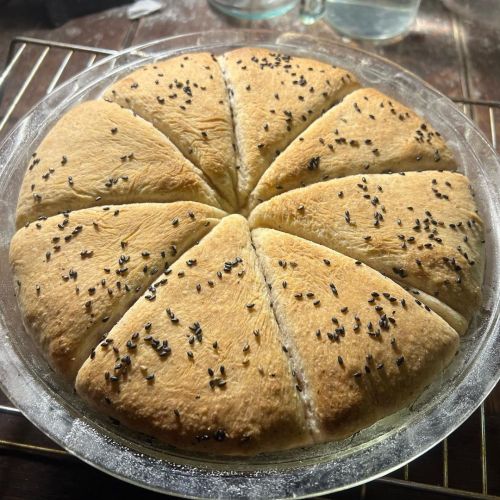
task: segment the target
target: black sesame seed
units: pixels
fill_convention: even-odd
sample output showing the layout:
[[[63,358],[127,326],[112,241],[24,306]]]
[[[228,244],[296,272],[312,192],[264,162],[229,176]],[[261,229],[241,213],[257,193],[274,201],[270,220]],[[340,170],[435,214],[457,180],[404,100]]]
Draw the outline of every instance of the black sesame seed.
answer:
[[[320,157],[318,156],[319,157],[314,157],[309,160],[307,167],[308,170],[312,171],[318,169],[320,164]]]

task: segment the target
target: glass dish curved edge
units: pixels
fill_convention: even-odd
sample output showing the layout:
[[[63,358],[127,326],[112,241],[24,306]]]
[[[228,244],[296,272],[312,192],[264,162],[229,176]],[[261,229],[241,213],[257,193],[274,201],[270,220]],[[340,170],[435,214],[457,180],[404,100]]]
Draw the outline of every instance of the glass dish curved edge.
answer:
[[[278,34],[266,31],[227,30],[215,33],[199,33],[168,38],[134,47],[105,59],[64,84],[40,102],[16,127],[0,147],[0,215],[7,226],[0,236],[0,304],[1,308],[0,363],[0,384],[12,400],[32,422],[63,447],[88,463],[117,477],[154,490],[189,497],[298,497],[319,494],[350,487],[383,475],[424,453],[460,425],[479,405],[500,378],[499,333],[498,257],[499,165],[498,157],[472,122],[445,97],[402,68],[381,58],[336,42],[292,33]],[[49,371],[20,325],[8,268],[8,245],[14,229],[14,215],[18,189],[31,151],[53,122],[69,107],[80,100],[95,97],[115,78],[152,59],[203,49],[217,52],[244,45],[263,45],[286,52],[322,58],[350,69],[366,84],[374,85],[413,107],[440,129],[451,145],[480,197],[478,201],[487,232],[487,263],[483,309],[464,341],[466,354],[458,357],[445,373],[414,405],[413,410],[405,410],[380,422],[345,441],[246,460],[187,455],[144,442],[140,436],[116,431],[83,406],[59,384],[56,377]]]

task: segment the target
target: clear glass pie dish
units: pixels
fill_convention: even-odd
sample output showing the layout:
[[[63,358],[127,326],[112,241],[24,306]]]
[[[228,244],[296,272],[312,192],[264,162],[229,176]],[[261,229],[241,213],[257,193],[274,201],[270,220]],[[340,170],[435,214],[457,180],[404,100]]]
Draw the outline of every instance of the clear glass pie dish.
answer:
[[[494,151],[472,122],[448,99],[405,70],[383,59],[333,41],[317,39],[303,35],[256,31],[232,30],[178,36],[149,43],[109,57],[72,79],[42,100],[15,128],[0,147],[0,384],[16,406],[38,427],[60,445],[84,461],[110,474],[138,485],[167,493],[188,497],[275,498],[308,496],[343,489],[383,475],[422,454],[454,430],[474,411],[500,378],[499,269],[500,162]],[[482,306],[462,342],[460,351],[451,366],[409,407],[342,441],[245,459],[200,455],[175,450],[139,434],[128,431],[90,410],[50,369],[25,331],[17,305],[8,260],[9,243],[14,232],[15,209],[20,185],[31,154],[50,128],[64,112],[78,102],[98,97],[106,86],[142,64],[181,53],[206,50],[218,53],[240,46],[264,46],[291,54],[318,58],[352,70],[364,85],[374,86],[401,101],[426,117],[442,134],[455,153],[461,171],[468,175],[474,188],[486,235],[486,266]]]

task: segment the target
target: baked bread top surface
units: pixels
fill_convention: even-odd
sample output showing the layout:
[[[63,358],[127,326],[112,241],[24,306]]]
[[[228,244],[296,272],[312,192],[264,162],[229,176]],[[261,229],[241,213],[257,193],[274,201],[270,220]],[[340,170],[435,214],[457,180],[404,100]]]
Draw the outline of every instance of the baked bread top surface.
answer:
[[[165,265],[173,262],[188,248],[210,231],[224,214],[221,210],[193,202],[176,202],[169,204],[149,203],[90,208],[72,212],[66,216],[56,215],[21,229],[15,234],[10,246],[10,260],[16,282],[19,304],[28,328],[40,344],[53,368],[70,380],[95,346],[134,301],[143,295],[149,286],[165,270]]]
[[[403,284],[413,287],[445,303],[469,320],[479,305],[483,278],[483,243],[484,235],[482,222],[476,211],[476,207],[468,179],[461,174],[452,172],[426,171],[395,174],[370,174],[345,177],[291,191],[259,205],[250,215],[250,224],[254,227],[269,227],[297,235],[324,245],[361,261]]]
[[[372,88],[363,88],[353,92],[317,120],[286,149],[263,175],[250,197],[250,207],[277,194],[312,183],[359,173],[378,173],[420,170],[454,170],[456,165],[451,152],[441,137],[427,121],[399,102]]]
[[[316,439],[320,441],[344,437],[409,404],[424,387],[441,372],[455,354],[459,341],[457,333],[441,318],[391,280],[358,261],[306,240],[270,229],[255,229],[252,236],[263,265],[264,274],[272,286],[271,294],[278,320],[287,337],[289,348],[294,350],[301,362],[302,388],[308,399]]]
[[[195,53],[172,58],[142,67],[114,84],[104,94],[104,99],[115,102],[131,110],[151,123],[168,137],[187,158],[202,170],[233,209],[237,206],[237,198],[235,189],[236,181],[233,128],[227,92],[219,65],[209,53]]]
[[[196,201],[220,208],[220,198],[207,183],[201,171],[182,155],[169,140],[149,123],[114,104],[101,101],[88,101],[74,107],[58,121],[43,140],[30,161],[20,192],[17,209],[17,228],[42,216],[51,216],[63,211],[80,209],[101,205],[145,202]]]
[[[21,311],[26,326],[52,367],[67,380],[76,382],[77,391],[98,411],[179,448],[222,454],[254,454],[342,438],[407,405],[451,360],[480,301],[484,262],[483,227],[466,177],[453,171],[457,164],[439,132],[412,110],[375,89],[361,88],[353,74],[320,61],[283,55],[261,48],[241,48],[217,57],[207,53],[192,53],[147,65],[113,84],[100,100],[82,103],[69,111],[48,133],[30,160],[19,198],[16,233],[11,243],[10,256]]]
[[[235,121],[235,132],[238,139],[239,164],[238,181],[238,189],[241,206],[245,203],[248,195],[272,161],[285,149],[292,140],[323,113],[349,93],[358,88],[359,84],[353,74],[345,70],[317,60],[288,56],[265,49],[241,48],[225,54],[219,58],[227,83]]]
[[[223,453],[270,450],[304,444],[307,434],[303,411],[271,306],[267,288],[252,245],[247,221],[239,215],[228,216],[196,246],[190,249],[170,268],[171,272],[154,285],[154,301],[143,296],[124,316],[79,372],[76,384],[77,391],[107,413],[138,429],[180,446]]]

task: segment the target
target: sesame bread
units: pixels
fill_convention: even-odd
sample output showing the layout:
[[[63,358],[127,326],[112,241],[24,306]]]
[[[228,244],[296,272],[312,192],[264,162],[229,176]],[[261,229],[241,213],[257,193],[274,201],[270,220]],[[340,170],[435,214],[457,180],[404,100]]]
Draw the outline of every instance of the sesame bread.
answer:
[[[361,173],[378,173],[438,169],[453,170],[456,166],[452,154],[439,134],[426,121],[404,105],[372,88],[363,88],[348,95],[342,103],[330,110],[317,120],[279,156],[261,178],[250,199],[250,208],[282,192],[321,181]]]
[[[241,205],[245,204],[247,196],[257,183],[260,177],[278,154],[286,148],[291,141],[324,112],[350,92],[359,87],[354,76],[345,70],[316,60],[288,56],[260,48],[242,48],[223,54],[218,60],[222,67],[231,98],[240,160],[238,175],[238,191]]]
[[[404,175],[384,174],[349,176],[291,191],[259,205],[250,216],[251,227],[268,227],[291,233],[331,248],[365,263],[405,285],[421,291],[437,299],[430,307],[440,301],[452,308],[459,316],[454,319],[454,324],[463,334],[467,323],[480,303],[484,264],[483,245],[483,224],[478,215],[468,180],[461,174],[451,172],[426,171],[422,172],[409,172]]]
[[[78,373],[76,384],[77,392],[99,410],[136,429],[183,448],[220,453],[246,454],[300,445],[308,440],[303,411],[287,359],[282,349],[281,337],[269,304],[270,299],[252,246],[247,221],[238,214],[224,219],[201,243],[184,254],[170,269],[168,279],[156,283],[152,292],[156,300],[147,300],[144,296],[129,310]]]
[[[132,110],[137,114],[150,122],[176,145],[184,155],[204,172],[232,208],[236,208],[236,177],[232,120],[227,94],[220,68],[209,53],[196,53],[177,57],[147,65],[118,81],[105,91],[104,98]]]
[[[345,437],[410,404],[429,383],[438,376],[454,356],[459,344],[459,335],[439,317],[389,279],[361,263],[324,247],[297,237],[268,229],[258,229],[251,232],[267,280],[270,284],[274,310],[281,327],[287,334],[290,351],[302,368],[302,390],[308,401],[317,441],[325,441]]]
[[[218,196],[203,178],[201,172],[182,156],[175,146],[149,123],[116,105],[100,101],[88,101],[74,107],[60,119],[43,140],[32,157],[21,187],[17,209],[17,228],[42,216],[50,216],[65,211],[110,204],[140,202],[166,202],[182,200],[196,201],[219,207]]]
[[[22,185],[16,213],[18,230],[11,241],[10,258],[22,320],[50,365],[95,410],[132,429],[179,449],[218,455],[253,455],[341,439],[410,404],[448,366],[480,305],[484,265],[484,230],[467,177],[455,172],[453,155],[439,133],[417,113],[375,89],[361,88],[353,74],[320,61],[276,53],[264,48],[240,48],[224,54],[191,53],[143,66],[106,89],[101,99],[78,104],[59,120],[34,152]]]
[[[136,204],[84,209],[65,216],[57,215],[22,228],[13,237],[10,249],[10,260],[16,284],[18,299],[27,329],[40,345],[51,366],[65,378],[71,380],[82,363],[102,337],[132,304],[163,271],[166,265],[174,261],[215,226],[224,213],[218,209],[192,202],[177,202],[169,204]]]

